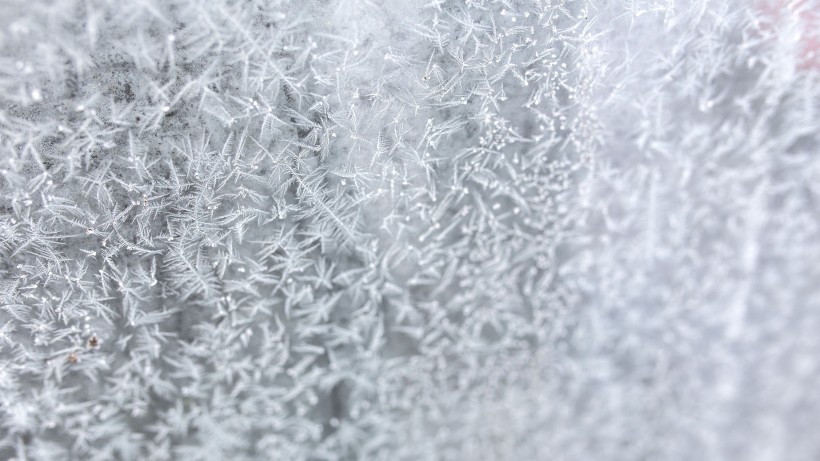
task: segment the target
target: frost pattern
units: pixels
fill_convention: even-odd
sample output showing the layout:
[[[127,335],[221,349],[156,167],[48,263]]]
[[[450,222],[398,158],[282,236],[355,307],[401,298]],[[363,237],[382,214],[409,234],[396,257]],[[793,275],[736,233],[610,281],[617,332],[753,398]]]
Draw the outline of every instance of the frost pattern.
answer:
[[[820,225],[818,221],[820,96],[816,0],[447,1],[443,0],[204,1],[6,0],[0,11],[0,458],[23,460],[593,460],[813,460],[820,457],[820,393]]]

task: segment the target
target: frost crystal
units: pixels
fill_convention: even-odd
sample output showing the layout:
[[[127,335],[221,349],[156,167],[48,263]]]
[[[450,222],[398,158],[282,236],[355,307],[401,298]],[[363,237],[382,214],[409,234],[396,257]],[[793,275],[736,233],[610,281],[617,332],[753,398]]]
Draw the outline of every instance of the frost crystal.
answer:
[[[242,2],[186,0],[5,0],[0,7],[0,456],[3,460],[646,460],[812,460],[820,458],[820,334],[820,65],[817,0],[463,0],[253,0]]]

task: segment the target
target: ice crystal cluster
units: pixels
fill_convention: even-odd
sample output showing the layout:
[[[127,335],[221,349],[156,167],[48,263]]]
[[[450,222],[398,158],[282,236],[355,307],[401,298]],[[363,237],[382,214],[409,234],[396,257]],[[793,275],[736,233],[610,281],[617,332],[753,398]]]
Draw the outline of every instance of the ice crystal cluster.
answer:
[[[815,0],[5,0],[0,3],[0,460],[551,460],[736,460],[807,461],[820,459],[820,4]]]

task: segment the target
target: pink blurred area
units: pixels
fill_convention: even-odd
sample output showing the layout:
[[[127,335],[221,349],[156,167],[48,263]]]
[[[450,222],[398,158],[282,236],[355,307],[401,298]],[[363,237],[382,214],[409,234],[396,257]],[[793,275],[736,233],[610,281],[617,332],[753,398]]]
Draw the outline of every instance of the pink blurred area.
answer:
[[[769,0],[758,3],[758,7],[771,22],[764,29],[769,29],[778,34],[784,33],[786,28],[793,27],[797,32],[798,50],[798,66],[803,69],[811,69],[820,70],[820,3],[816,0]]]

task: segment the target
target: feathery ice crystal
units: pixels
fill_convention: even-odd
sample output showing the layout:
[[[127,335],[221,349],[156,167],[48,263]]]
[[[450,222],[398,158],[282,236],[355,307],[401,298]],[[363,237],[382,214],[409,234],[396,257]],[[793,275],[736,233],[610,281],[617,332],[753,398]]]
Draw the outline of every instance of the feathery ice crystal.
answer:
[[[820,96],[816,0],[308,0],[83,0],[5,0],[0,9],[0,459],[33,460],[692,460],[811,460],[820,457],[820,395],[815,391],[820,374]]]

